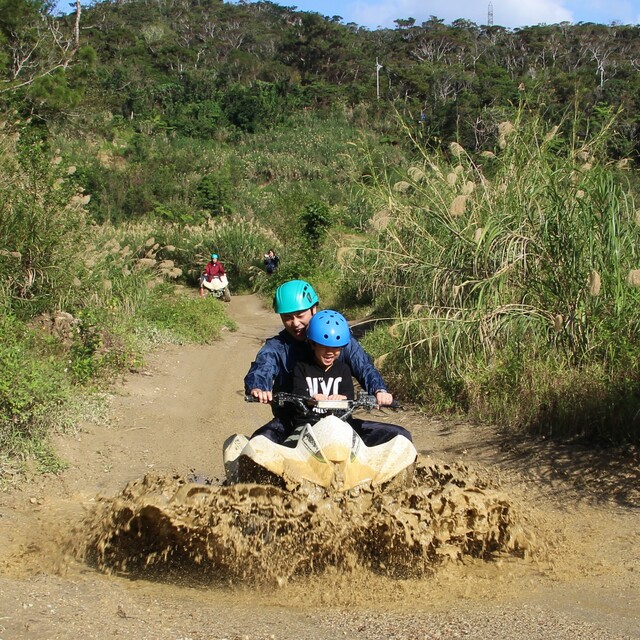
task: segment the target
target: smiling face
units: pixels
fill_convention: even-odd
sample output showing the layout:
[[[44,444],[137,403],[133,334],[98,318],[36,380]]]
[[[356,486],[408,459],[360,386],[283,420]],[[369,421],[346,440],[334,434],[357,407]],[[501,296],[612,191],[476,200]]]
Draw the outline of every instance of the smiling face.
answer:
[[[317,364],[324,368],[325,371],[330,368],[339,357],[341,352],[341,347],[330,347],[311,342],[311,344]]]
[[[310,309],[286,314],[280,314],[281,319],[285,329],[293,338],[299,341],[303,341],[306,340],[306,330],[309,323],[315,312],[316,307],[315,306]]]

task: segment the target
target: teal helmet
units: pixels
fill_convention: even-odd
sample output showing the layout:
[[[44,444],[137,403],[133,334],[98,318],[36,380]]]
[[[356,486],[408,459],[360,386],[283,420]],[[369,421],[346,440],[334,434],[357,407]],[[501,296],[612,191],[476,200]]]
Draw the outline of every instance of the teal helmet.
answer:
[[[304,280],[291,280],[279,286],[275,293],[273,305],[275,313],[284,314],[293,313],[309,309],[319,302],[318,296],[312,286]]]
[[[214,259],[218,259],[218,255],[214,253],[211,254],[211,258],[212,260]]]
[[[314,315],[307,326],[307,338],[316,343],[328,347],[343,347],[349,344],[351,335],[349,325],[343,315],[336,311],[332,310],[322,310]]]

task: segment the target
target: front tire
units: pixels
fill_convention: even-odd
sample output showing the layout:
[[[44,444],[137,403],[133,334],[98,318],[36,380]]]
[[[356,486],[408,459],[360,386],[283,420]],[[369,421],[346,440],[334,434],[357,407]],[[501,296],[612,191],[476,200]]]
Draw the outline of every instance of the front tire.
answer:
[[[230,291],[228,287],[225,287],[223,291],[223,295],[222,297],[223,301],[228,302],[230,302],[231,298],[231,296]]]

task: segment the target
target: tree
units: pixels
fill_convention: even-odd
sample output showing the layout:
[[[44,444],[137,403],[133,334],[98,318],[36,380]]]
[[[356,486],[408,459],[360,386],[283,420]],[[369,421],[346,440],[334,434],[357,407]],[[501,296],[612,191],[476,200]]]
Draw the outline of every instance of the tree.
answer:
[[[54,3],[50,0],[0,0],[0,96],[32,89],[32,96],[37,96],[36,102],[45,103],[50,100],[60,109],[71,102],[63,98],[73,95],[67,84],[66,72],[80,48],[80,29],[81,7],[80,0],[76,0],[73,20],[54,18],[51,13]]]
[[[414,26],[416,21],[415,18],[410,17],[405,19],[401,19],[401,18],[394,20],[394,23],[398,29],[406,29],[410,28]]]

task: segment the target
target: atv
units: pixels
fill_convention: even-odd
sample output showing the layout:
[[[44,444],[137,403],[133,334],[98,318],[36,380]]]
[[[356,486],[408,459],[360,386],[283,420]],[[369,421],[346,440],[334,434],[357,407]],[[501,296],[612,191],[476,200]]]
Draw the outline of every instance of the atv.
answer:
[[[295,404],[310,416],[314,407],[328,413],[314,424],[309,422],[295,429],[281,445],[260,434],[250,439],[237,433],[226,440],[223,447],[223,457],[227,484],[254,482],[285,486],[289,483],[307,482],[327,489],[346,491],[365,485],[374,486],[410,482],[417,452],[413,444],[407,437],[396,435],[387,442],[368,447],[348,422],[348,418],[358,409],[371,410],[377,406],[375,395],[359,394],[355,400],[316,400],[287,393],[275,393],[272,402],[282,406],[287,403]],[[245,401],[256,401],[252,396],[246,396]]]

